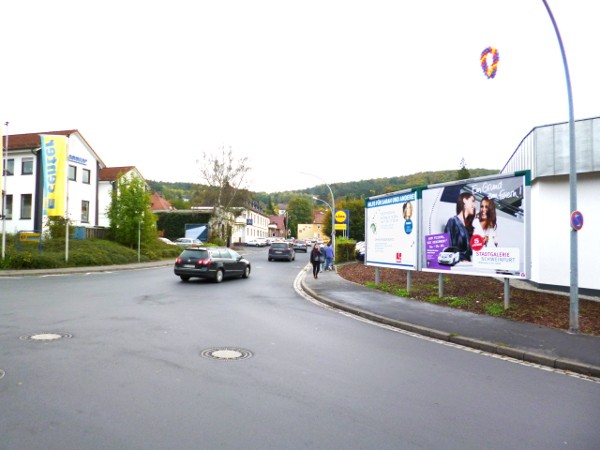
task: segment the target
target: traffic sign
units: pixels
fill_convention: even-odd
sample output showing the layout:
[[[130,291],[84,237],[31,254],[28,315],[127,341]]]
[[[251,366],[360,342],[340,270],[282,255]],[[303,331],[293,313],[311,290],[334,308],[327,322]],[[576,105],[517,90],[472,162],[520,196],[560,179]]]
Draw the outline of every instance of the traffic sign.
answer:
[[[583,226],[584,221],[583,214],[579,211],[573,211],[571,214],[571,225],[574,230],[577,231],[581,230]]]

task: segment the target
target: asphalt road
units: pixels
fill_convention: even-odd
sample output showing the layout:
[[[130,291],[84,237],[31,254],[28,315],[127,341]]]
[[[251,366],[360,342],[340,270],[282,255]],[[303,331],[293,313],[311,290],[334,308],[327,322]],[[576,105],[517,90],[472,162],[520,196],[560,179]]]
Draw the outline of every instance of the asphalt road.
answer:
[[[495,358],[360,321],[311,302],[294,290],[294,282],[308,261],[308,255],[299,253],[295,262],[267,262],[266,248],[249,248],[244,250],[253,264],[251,277],[216,284],[201,280],[184,283],[169,268],[55,276],[0,279],[0,449],[349,449],[596,449],[600,440],[600,384]]]

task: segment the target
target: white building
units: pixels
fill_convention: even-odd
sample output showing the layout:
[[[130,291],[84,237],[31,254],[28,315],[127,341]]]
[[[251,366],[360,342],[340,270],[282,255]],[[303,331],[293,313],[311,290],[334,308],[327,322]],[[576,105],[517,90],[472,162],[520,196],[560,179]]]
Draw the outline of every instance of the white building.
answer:
[[[571,225],[569,167],[569,122],[535,127],[523,139],[501,172],[511,173],[523,170],[531,170],[531,273],[530,280],[542,287],[570,287],[570,241]],[[575,121],[577,180],[577,209],[584,215],[584,226],[577,232],[578,250],[578,284],[581,292],[600,291],[600,278],[597,266],[600,253],[600,162],[600,117]]]
[[[67,200],[68,217],[74,225],[89,226],[98,226],[100,218],[99,183],[99,174],[106,166],[90,145],[77,130],[58,131],[5,136],[3,144],[8,140],[8,152],[4,155],[4,171],[2,183],[6,201],[5,208],[6,214],[5,227],[6,233],[15,233],[21,231],[41,231],[46,219],[43,215],[43,189],[41,151],[41,134],[68,136],[68,165]]]

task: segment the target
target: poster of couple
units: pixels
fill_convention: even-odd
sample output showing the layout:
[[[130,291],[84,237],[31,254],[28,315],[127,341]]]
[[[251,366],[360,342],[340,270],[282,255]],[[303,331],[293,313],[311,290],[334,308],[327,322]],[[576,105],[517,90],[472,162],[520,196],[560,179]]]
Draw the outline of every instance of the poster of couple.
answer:
[[[525,278],[527,272],[526,181],[524,175],[499,178],[487,178],[467,183],[458,183],[425,189],[422,196],[423,226],[424,251],[422,255],[422,270],[427,271],[449,271],[485,275]]]

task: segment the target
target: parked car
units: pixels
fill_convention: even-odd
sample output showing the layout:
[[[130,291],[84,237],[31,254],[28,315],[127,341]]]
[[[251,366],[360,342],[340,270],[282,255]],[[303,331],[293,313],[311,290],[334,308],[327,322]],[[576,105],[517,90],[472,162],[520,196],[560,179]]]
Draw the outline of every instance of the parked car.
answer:
[[[448,265],[453,266],[460,261],[460,250],[455,247],[446,247],[443,251],[439,253],[438,258],[438,263],[444,265]]]
[[[279,260],[286,260],[291,262],[295,260],[295,251],[291,243],[285,242],[275,242],[271,244],[268,253],[268,261]]]
[[[234,250],[224,247],[191,247],[185,249],[176,260],[174,266],[174,273],[181,278],[182,281],[187,281],[193,277],[210,279],[218,283],[225,278],[237,277],[248,278],[251,271],[251,263]]]
[[[307,253],[308,246],[305,240],[296,240],[293,244],[293,249],[297,252],[302,252]]]
[[[179,238],[174,241],[176,245],[178,245],[184,247],[191,247],[204,245],[202,241],[198,239],[188,238],[182,237],[184,238]]]
[[[158,241],[159,240],[164,243],[170,245],[177,245],[176,243],[167,238],[162,237],[158,237]]]
[[[251,238],[246,241],[246,246],[250,246],[261,247],[266,245],[266,243],[265,243],[258,238]]]

